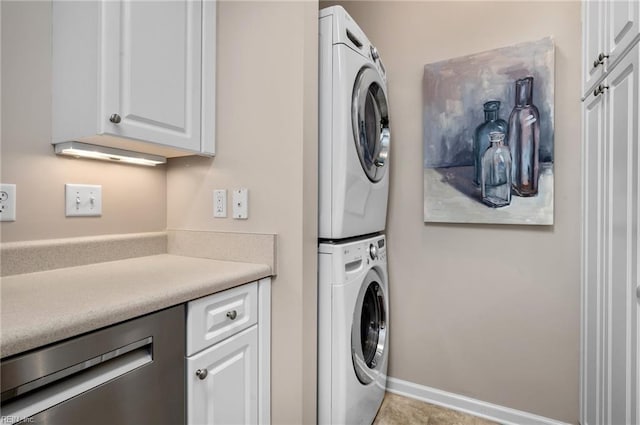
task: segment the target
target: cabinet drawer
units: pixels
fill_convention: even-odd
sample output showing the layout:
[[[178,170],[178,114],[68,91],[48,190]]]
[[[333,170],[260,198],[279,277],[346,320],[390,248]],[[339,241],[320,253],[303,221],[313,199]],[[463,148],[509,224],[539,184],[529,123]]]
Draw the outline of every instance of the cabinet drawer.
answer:
[[[192,301],[187,304],[187,357],[257,323],[257,283],[254,282]]]

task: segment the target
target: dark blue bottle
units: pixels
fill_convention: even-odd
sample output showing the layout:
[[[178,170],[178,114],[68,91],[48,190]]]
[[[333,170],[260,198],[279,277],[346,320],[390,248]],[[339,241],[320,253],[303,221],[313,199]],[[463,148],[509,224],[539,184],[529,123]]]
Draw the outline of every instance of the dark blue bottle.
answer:
[[[474,183],[480,186],[481,178],[481,170],[482,156],[489,147],[490,143],[489,134],[495,132],[507,133],[507,122],[499,117],[500,101],[492,100],[484,103],[484,108],[485,122],[479,125],[476,129],[474,134],[473,145],[474,171]]]

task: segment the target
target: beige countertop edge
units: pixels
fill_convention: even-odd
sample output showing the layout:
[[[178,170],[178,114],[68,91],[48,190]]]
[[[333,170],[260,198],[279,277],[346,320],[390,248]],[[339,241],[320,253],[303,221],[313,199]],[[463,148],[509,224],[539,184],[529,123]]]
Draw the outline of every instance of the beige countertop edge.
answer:
[[[1,299],[0,324],[0,357],[4,358],[52,343],[137,317],[272,275],[271,267],[265,264],[246,263],[195,258],[166,254],[156,255],[5,277],[0,280]]]

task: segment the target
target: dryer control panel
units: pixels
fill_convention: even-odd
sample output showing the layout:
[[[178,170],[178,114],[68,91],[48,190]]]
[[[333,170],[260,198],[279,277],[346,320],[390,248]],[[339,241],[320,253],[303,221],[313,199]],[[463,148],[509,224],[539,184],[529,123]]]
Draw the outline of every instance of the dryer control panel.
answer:
[[[379,235],[361,239],[354,239],[346,241],[319,243],[319,269],[326,267],[332,271],[328,273],[331,277],[327,283],[336,284],[344,283],[350,280],[355,276],[364,272],[368,269],[376,265],[386,268],[386,239],[384,235]]]
[[[367,265],[379,261],[386,261],[386,243],[385,236],[377,236],[364,240],[356,241],[342,245],[342,262],[346,265],[357,261],[361,261]]]

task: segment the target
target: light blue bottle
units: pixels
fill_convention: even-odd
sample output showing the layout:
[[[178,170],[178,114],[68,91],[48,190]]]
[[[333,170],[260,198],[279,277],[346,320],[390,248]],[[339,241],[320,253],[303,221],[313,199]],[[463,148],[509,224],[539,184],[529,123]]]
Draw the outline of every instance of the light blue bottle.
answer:
[[[492,100],[484,103],[484,108],[485,122],[479,125],[475,130],[473,142],[474,172],[474,183],[480,186],[481,174],[481,163],[483,154],[489,147],[489,133],[496,132],[507,133],[507,122],[499,117],[499,111],[501,102],[497,100]]]
[[[510,152],[508,147],[504,145],[505,134],[501,132],[491,132],[489,136],[491,145],[483,155],[481,166],[481,181],[482,201],[487,205],[494,208],[508,206],[511,201],[511,188],[512,184],[511,173],[512,162]]]

